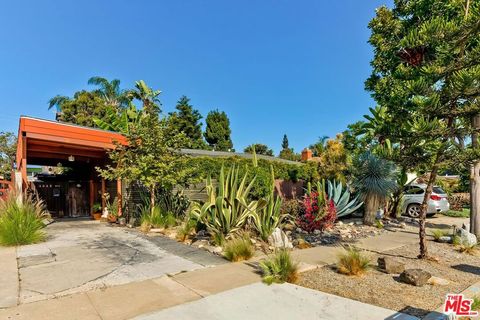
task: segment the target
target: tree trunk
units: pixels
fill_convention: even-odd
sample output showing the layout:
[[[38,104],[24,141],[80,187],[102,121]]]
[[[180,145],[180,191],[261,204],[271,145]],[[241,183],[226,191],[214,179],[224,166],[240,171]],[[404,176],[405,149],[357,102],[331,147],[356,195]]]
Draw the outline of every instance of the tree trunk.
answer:
[[[480,161],[476,160],[471,167],[470,182],[470,232],[474,234],[478,237],[480,237]],[[478,130],[480,130],[480,115],[478,114],[472,118],[472,129],[474,130],[472,134],[472,148],[475,149],[479,147],[478,134]]]
[[[372,194],[368,194],[365,199],[365,210],[363,222],[366,225],[374,225],[375,223],[376,217],[376,213],[378,209],[380,200],[379,202],[378,196]]]
[[[152,215],[153,215],[155,203],[155,188],[156,190],[155,184],[150,187],[150,210]]]
[[[426,228],[425,226],[426,222],[426,218],[428,206],[428,202],[430,199],[435,181],[436,180],[439,164],[440,151],[436,157],[436,159],[431,171],[424,197],[421,207],[420,219],[419,224],[419,235],[420,253],[418,258],[423,259],[428,258],[428,250],[426,240]]]

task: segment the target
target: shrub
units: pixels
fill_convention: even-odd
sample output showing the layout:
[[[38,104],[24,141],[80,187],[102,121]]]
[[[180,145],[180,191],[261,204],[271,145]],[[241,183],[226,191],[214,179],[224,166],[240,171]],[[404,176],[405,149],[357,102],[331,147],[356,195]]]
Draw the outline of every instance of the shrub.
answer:
[[[141,231],[148,232],[152,228],[167,228],[175,226],[177,221],[175,217],[172,213],[162,211],[161,207],[157,205],[151,211],[149,207],[145,207],[142,211],[141,218]]]
[[[340,254],[338,260],[337,265],[337,269],[339,273],[347,275],[361,275],[367,271],[370,266],[370,258],[366,256],[358,249],[354,247],[350,246],[346,248],[344,253]]]
[[[31,196],[26,196],[17,202],[17,199],[14,193],[11,193],[5,201],[0,200],[0,244],[6,246],[23,245],[35,243],[43,241],[45,238],[45,234],[41,230],[44,226],[41,219],[48,217],[49,215],[44,206],[43,202],[39,201],[34,201]]]
[[[248,201],[248,196],[255,180],[254,178],[248,185],[246,173],[241,180],[239,177],[239,169],[234,167],[225,174],[222,166],[217,188],[214,186],[211,179],[207,179],[206,190],[207,188],[207,199],[203,205],[197,202],[192,202],[191,214],[196,220],[205,225],[207,230],[218,244],[224,239],[227,239],[242,228],[251,214],[257,210],[258,201]]]
[[[449,231],[447,230],[437,229],[433,229],[431,233],[435,240],[435,241],[439,241],[440,238],[449,235]]]
[[[288,216],[292,217],[296,219],[301,213],[302,207],[301,208],[301,203],[299,200],[295,199],[290,199],[292,200],[286,200],[282,201],[281,209],[280,210],[282,215]]]
[[[473,297],[473,302],[471,306],[471,310],[474,311],[479,311],[480,309],[480,296],[477,295]]]
[[[274,256],[260,262],[260,267],[262,271],[263,275],[263,282],[267,284],[288,282],[291,283],[295,283],[298,277],[298,266],[292,259],[289,251],[283,249],[276,252]]]
[[[188,218],[182,223],[182,224],[177,233],[176,239],[182,242],[183,242],[188,239],[191,234],[194,230],[196,226],[196,221],[192,219]]]
[[[470,205],[470,194],[468,193],[453,193],[448,195],[448,200],[450,204],[450,210],[455,211],[457,211],[461,212],[463,208],[471,206]]]
[[[254,255],[255,251],[254,247],[247,232],[245,233],[239,237],[233,239],[226,242],[224,246],[224,256],[227,260],[235,262],[239,261],[248,260]]]
[[[332,227],[336,219],[336,209],[333,200],[329,200],[323,192],[314,191],[305,195],[303,201],[303,210],[302,215],[299,216],[297,220],[297,224],[306,231],[311,232],[315,230],[324,230]]]
[[[458,235],[454,235],[452,238],[452,244],[455,246],[461,245],[461,239]]]
[[[190,205],[190,201],[187,196],[186,196],[180,191],[172,191],[163,189],[159,189],[156,193],[156,200],[158,204],[164,212],[169,212],[173,214],[178,220],[184,218],[187,211]]]

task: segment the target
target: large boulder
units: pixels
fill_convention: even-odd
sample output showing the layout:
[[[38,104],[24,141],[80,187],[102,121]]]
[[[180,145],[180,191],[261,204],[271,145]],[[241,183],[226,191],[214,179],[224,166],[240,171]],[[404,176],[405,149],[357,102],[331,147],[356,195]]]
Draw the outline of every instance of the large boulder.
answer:
[[[287,235],[279,228],[277,227],[272,234],[268,239],[269,244],[273,247],[276,248],[286,248],[290,249],[294,247],[293,246]]]
[[[457,229],[457,235],[460,239],[460,243],[463,245],[468,246],[472,246],[476,245],[478,241],[476,236],[465,229],[463,228],[459,228],[461,229]]]
[[[400,274],[405,271],[405,265],[397,260],[393,258],[389,257],[379,257],[377,261],[378,263],[379,269],[389,274]]]
[[[406,270],[400,274],[400,281],[404,282],[405,283],[420,287],[423,286],[428,283],[428,281],[432,276],[430,273],[421,269],[408,269]]]

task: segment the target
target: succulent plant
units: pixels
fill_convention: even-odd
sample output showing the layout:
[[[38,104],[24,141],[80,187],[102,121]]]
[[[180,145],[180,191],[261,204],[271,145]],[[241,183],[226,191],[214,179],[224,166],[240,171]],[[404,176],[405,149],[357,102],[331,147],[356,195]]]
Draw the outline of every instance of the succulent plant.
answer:
[[[344,187],[342,183],[335,180],[333,182],[329,180],[327,182],[328,186],[327,190],[328,190],[327,198],[333,200],[334,204],[335,204],[337,217],[342,217],[351,214],[356,210],[362,206],[363,202],[359,200],[359,195],[350,200],[351,196],[350,191],[348,187]]]

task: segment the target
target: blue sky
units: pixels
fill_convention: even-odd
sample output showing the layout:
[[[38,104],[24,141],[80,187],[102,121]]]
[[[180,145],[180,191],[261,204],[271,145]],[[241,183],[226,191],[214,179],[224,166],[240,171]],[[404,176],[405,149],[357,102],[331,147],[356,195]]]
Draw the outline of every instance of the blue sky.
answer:
[[[368,23],[380,5],[390,4],[391,0],[350,0],[338,1],[316,0],[247,0],[237,1],[211,0],[129,1],[125,0],[99,1],[92,0],[32,1],[3,1],[0,6],[0,131],[16,131],[20,114],[53,119],[55,114],[47,109],[47,101],[56,94],[71,95],[78,90],[87,88],[87,79],[94,75],[120,79],[123,87],[132,87],[135,80],[143,79],[153,88],[162,90],[161,99],[165,112],[172,111],[178,98],[185,93],[204,116],[211,110],[217,108],[226,112],[230,118],[234,147],[239,151],[252,142],[266,143],[278,153],[284,132],[288,135],[291,146],[298,152],[322,135],[332,136],[344,130],[348,124],[360,120],[374,103],[364,89],[364,80],[369,76],[372,51],[367,42],[369,36]]]

